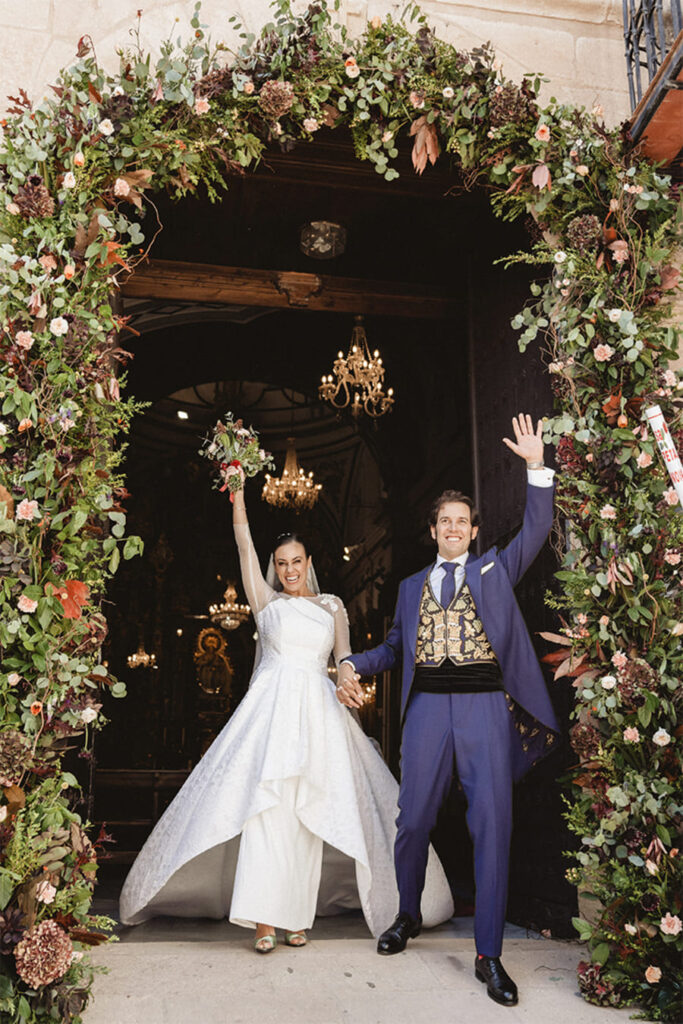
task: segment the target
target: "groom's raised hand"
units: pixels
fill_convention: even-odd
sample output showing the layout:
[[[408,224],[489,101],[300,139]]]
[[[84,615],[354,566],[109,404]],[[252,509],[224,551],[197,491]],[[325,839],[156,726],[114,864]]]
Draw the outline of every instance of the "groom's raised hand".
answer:
[[[339,667],[338,672],[338,683],[336,689],[337,699],[346,706],[359,708],[363,706],[364,700],[364,692],[360,684],[360,675],[356,673],[351,664],[347,662],[343,662]]]
[[[503,438],[503,443],[515,453],[529,463],[543,463],[543,456],[544,448],[542,436],[542,421],[539,420],[535,431],[531,416],[524,414],[512,418],[512,422],[516,443],[507,438]]]

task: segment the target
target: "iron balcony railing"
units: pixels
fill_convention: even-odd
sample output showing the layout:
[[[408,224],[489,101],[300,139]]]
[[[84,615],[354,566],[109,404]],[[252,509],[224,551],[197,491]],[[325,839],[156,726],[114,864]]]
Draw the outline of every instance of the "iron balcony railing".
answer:
[[[634,110],[642,98],[643,92],[654,78],[682,27],[681,0],[643,0],[637,3],[633,0],[622,0],[626,60],[631,109]],[[642,69],[647,69],[647,79],[643,88]]]

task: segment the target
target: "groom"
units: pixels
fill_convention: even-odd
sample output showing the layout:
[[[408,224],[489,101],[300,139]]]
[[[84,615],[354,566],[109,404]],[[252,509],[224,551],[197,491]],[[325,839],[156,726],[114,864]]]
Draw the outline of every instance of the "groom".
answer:
[[[502,550],[491,548],[480,557],[467,555],[479,528],[479,518],[470,498],[456,491],[445,491],[434,503],[429,520],[431,535],[438,547],[437,562],[401,582],[394,620],[384,643],[369,651],[351,655],[341,665],[337,695],[346,706],[359,707],[364,699],[359,677],[388,670],[402,657],[402,718],[401,779],[395,848],[395,865],[400,901],[398,917],[378,941],[378,953],[388,955],[400,952],[421,930],[420,900],[424,884],[430,834],[451,785],[454,760],[467,801],[467,821],[474,848],[476,903],[475,907],[476,977],[486,984],[489,997],[508,1007],[518,1003],[517,987],[500,962],[507,896],[509,847],[512,824],[512,783],[550,750],[556,738],[557,724],[539,665],[513,590],[540,550],[551,528],[553,511],[553,471],[544,467],[541,421],[535,431],[530,415],[512,418],[515,441],[504,438],[504,443],[527,463],[528,478],[526,509],[520,533]]]

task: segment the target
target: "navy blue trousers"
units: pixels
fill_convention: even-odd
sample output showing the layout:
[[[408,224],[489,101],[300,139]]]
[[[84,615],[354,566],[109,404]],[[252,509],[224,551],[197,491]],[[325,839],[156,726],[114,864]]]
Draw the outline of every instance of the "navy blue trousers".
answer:
[[[511,718],[503,692],[437,694],[417,692],[411,697],[404,724],[401,754],[401,779],[395,848],[395,864],[401,910],[417,918],[424,884],[430,836],[439,810],[449,791],[455,762],[467,802],[467,824],[473,842],[476,893],[475,908],[475,942],[479,955],[500,957],[507,899],[509,851],[512,823]]]

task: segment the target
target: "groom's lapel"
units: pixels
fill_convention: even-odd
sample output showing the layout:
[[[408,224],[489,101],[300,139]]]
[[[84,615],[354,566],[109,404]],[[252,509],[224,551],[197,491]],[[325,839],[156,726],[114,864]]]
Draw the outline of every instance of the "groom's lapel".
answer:
[[[413,661],[415,657],[415,647],[419,617],[421,597],[426,578],[433,568],[433,564],[428,566],[421,572],[407,581],[405,591],[405,617],[410,656]]]
[[[482,557],[468,558],[465,567],[465,579],[480,617],[481,617],[482,591],[481,588],[481,575]]]

